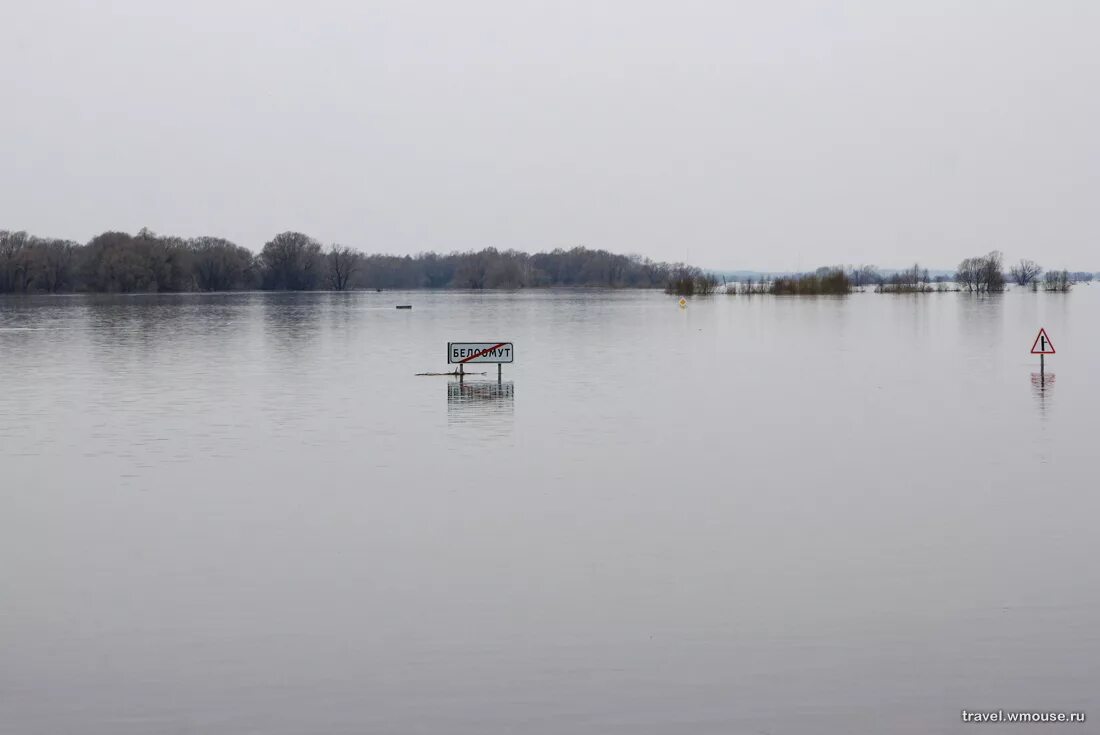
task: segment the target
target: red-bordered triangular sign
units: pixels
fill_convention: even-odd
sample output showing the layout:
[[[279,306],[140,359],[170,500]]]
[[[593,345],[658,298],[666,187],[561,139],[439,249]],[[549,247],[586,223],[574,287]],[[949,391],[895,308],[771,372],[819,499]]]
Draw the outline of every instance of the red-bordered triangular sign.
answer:
[[[1035,340],[1031,349],[1031,354],[1055,354],[1055,349],[1049,337],[1045,331],[1045,328],[1041,328]]]

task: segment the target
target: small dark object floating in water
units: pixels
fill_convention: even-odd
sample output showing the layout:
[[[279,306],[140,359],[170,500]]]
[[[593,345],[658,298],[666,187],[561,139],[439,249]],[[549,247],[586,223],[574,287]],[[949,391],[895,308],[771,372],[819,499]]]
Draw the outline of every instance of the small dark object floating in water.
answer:
[[[412,309],[412,305],[397,305],[396,308],[399,309]]]

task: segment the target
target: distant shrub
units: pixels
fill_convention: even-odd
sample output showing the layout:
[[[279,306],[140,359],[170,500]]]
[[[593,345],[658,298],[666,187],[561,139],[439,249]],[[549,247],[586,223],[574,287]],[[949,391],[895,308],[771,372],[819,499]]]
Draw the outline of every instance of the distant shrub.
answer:
[[[911,268],[895,273],[887,279],[883,279],[876,288],[876,293],[925,293],[934,291],[930,285],[931,280],[927,269],[922,269],[918,264],[914,264]]]
[[[718,280],[714,275],[706,273],[699,268],[681,265],[672,271],[665,289],[665,293],[684,296],[695,295],[708,295],[714,293],[718,286]]]
[[[1043,283],[1044,290],[1052,292],[1068,292],[1071,288],[1073,284],[1070,274],[1066,269],[1059,271],[1050,271],[1046,273]]]
[[[864,265],[853,268],[848,271],[852,286],[861,290],[868,285],[877,285],[883,283],[884,277],[876,267],[868,265]]]
[[[841,269],[821,269],[816,273],[784,277],[777,277],[771,284],[770,293],[777,295],[845,295],[851,292],[851,278]]]

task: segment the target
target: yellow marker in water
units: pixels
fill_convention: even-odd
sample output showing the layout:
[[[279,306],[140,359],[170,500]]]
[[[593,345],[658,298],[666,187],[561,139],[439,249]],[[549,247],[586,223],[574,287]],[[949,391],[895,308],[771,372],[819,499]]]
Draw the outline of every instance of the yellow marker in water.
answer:
[[[681,308],[685,308],[687,304],[685,297],[681,297],[679,301],[679,305]]]

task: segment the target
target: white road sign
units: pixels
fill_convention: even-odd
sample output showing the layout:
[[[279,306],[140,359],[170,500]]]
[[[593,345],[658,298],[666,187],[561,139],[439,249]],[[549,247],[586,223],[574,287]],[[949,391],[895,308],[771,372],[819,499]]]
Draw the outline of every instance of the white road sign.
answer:
[[[448,342],[448,364],[493,363],[497,364],[504,363],[512,363],[514,354],[513,344],[509,342],[490,342],[474,343]]]

